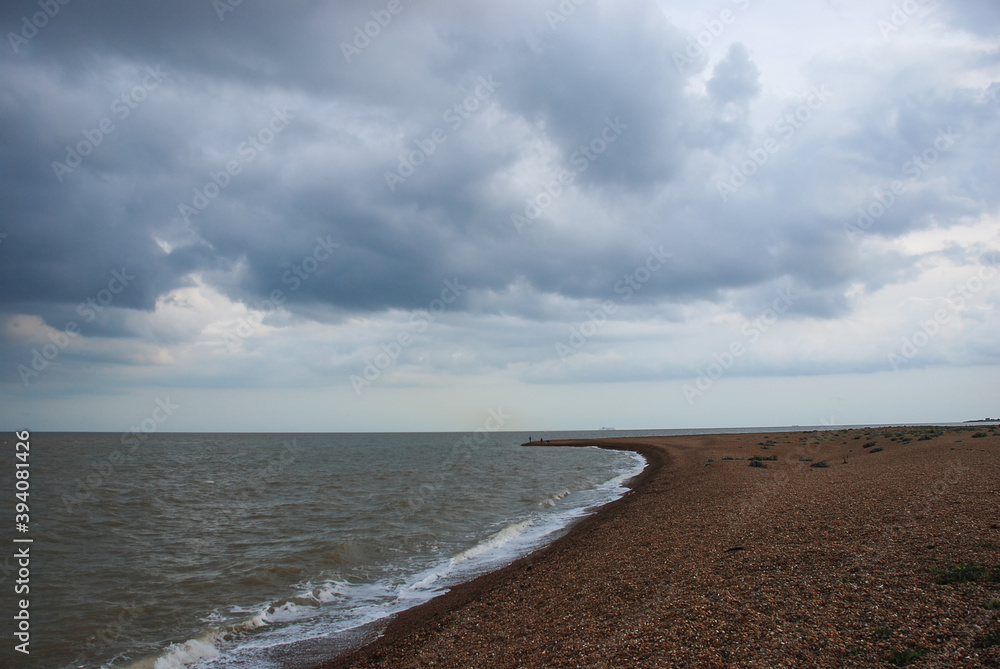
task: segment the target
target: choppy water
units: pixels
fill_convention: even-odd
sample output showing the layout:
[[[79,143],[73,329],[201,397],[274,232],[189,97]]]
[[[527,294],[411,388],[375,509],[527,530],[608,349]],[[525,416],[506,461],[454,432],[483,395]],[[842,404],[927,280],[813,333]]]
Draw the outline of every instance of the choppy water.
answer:
[[[588,448],[523,448],[527,434],[167,434],[123,442],[120,434],[38,434],[31,439],[31,657],[13,653],[14,578],[12,528],[4,527],[0,583],[4,640],[0,653],[2,666],[71,667],[254,667],[305,666],[330,653],[330,641],[345,636],[339,633],[429,599],[450,585],[506,563],[553,539],[574,519],[625,492],[620,483],[641,471],[643,460],[635,454]],[[4,491],[13,491],[13,434],[4,434],[0,480]],[[2,503],[7,518],[3,525],[13,525],[13,503]]]

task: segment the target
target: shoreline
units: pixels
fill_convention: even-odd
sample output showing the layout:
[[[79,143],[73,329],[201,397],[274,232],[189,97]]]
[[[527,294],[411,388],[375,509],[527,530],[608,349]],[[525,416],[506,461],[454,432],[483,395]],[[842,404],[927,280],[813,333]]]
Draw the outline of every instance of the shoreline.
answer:
[[[637,662],[659,666],[857,666],[938,659],[950,666],[989,666],[1000,661],[1000,646],[988,644],[1000,627],[1000,614],[986,605],[1000,593],[988,570],[1000,566],[1000,538],[995,503],[1000,477],[1000,435],[971,438],[976,429],[921,426],[840,430],[558,440],[532,446],[588,446],[640,452],[648,466],[627,484],[629,492],[571,526],[564,536],[501,569],[483,575],[389,620],[380,639],[321,664],[321,668],[428,666],[634,666]],[[940,585],[932,569],[948,570],[954,561],[984,566],[986,573],[975,581]],[[768,457],[761,468],[747,466],[751,456]],[[810,467],[825,458],[828,468]]]
[[[622,484],[629,490],[620,497],[602,506],[596,511],[572,524],[562,536],[530,553],[497,570],[484,573],[471,580],[453,586],[446,592],[426,602],[403,611],[389,618],[376,621],[357,629],[356,639],[361,640],[361,644],[318,665],[314,665],[316,669],[343,669],[357,665],[358,660],[401,641],[409,635],[420,632],[423,627],[446,616],[453,610],[471,602],[494,586],[532,569],[532,565],[564,542],[573,542],[575,536],[636,493],[658,473],[668,456],[660,449],[642,444],[635,448],[594,442],[607,440],[603,438],[597,440],[576,439],[527,442],[524,447],[570,446],[579,447],[596,446],[603,449],[636,452],[646,458],[646,465],[640,473]]]

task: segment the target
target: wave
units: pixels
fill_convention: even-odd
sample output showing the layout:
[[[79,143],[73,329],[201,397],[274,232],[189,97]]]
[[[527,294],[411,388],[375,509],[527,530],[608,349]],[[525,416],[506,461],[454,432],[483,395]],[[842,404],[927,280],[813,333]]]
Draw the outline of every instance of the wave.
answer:
[[[333,637],[389,617],[446,592],[448,588],[509,563],[550,542],[576,520],[625,493],[623,483],[641,472],[647,462],[640,454],[631,453],[631,463],[618,471],[616,475],[586,490],[571,491],[565,488],[546,497],[529,517],[515,519],[472,545],[416,569],[401,563],[394,572],[372,582],[357,583],[331,579],[318,582],[302,582],[293,596],[250,607],[229,607],[228,615],[216,614],[205,620],[206,627],[192,639],[165,647],[159,654],[126,665],[131,669],[181,669],[217,667],[268,667],[274,665],[264,657],[277,646],[299,643],[322,637]]]

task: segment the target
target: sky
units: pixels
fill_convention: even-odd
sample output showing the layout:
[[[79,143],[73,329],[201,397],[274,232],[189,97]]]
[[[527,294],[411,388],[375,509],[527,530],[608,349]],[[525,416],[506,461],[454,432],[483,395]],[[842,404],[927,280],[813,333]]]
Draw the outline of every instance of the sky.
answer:
[[[362,3],[242,0],[113,1],[9,0],[0,11],[0,429],[135,431],[430,431],[720,427],[959,421],[1000,414],[1000,5],[990,0],[728,0],[681,2],[372,0]]]

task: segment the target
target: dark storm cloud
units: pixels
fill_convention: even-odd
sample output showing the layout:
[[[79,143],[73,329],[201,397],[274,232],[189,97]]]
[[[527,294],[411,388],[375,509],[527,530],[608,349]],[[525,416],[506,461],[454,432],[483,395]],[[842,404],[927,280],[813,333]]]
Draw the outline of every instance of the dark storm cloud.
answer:
[[[69,4],[2,65],[0,188],[4,202],[0,297],[4,310],[40,314],[51,325],[106,284],[112,270],[130,269],[137,277],[114,305],[145,310],[196,272],[232,298],[252,303],[282,289],[291,308],[333,319],[339,312],[424,308],[446,278],[459,277],[476,292],[500,294],[521,280],[539,294],[601,300],[643,260],[651,244],[674,255],[635,299],[640,302],[722,300],[727,292],[786,278],[811,295],[801,312],[829,316],[845,313],[844,289],[853,281],[884,282],[886,271],[861,263],[842,229],[876,186],[886,188],[910,156],[932,144],[939,129],[953,126],[971,140],[956,147],[947,187],[921,181],[869,234],[896,235],[931,224],[928,212],[954,219],[996,206],[996,188],[979,169],[992,149],[996,118],[996,96],[937,92],[938,79],[919,84],[920,71],[870,75],[880,94],[852,100],[847,75],[829,77],[847,115],[846,134],[822,116],[793,137],[728,203],[719,199],[710,163],[737,164],[764,139],[753,134],[742,111],[762,90],[753,45],[733,44],[711,71],[702,96],[689,86],[699,72],[679,72],[670,55],[687,45],[687,35],[648,6],[632,14],[588,5],[552,28],[540,7],[513,7],[504,21],[465,20],[456,7],[403,3],[404,11],[347,62],[341,43],[351,43],[373,8],[345,9],[329,3],[242,4],[220,18],[209,2]],[[598,136],[610,118],[627,127],[544,214],[521,235],[510,221],[559,169],[572,169],[574,153]],[[79,167],[59,180],[51,166],[106,117],[117,126]],[[448,132],[434,155],[392,192],[384,176],[438,127]],[[481,77],[493,77],[499,86],[459,128],[443,119],[448,110],[474,94]],[[111,107],[159,66],[168,75],[127,118],[120,119]],[[294,116],[250,162],[239,148],[284,108]],[[182,213],[231,160],[241,161],[241,170],[202,211]],[[521,189],[500,187],[497,181],[543,150],[553,154]],[[0,25],[14,30],[38,5],[16,1],[0,9]],[[303,278],[295,273],[322,243],[337,246]],[[862,194],[861,199],[820,203],[832,188]],[[574,206],[583,195],[604,207]],[[109,320],[103,333],[127,332]]]

